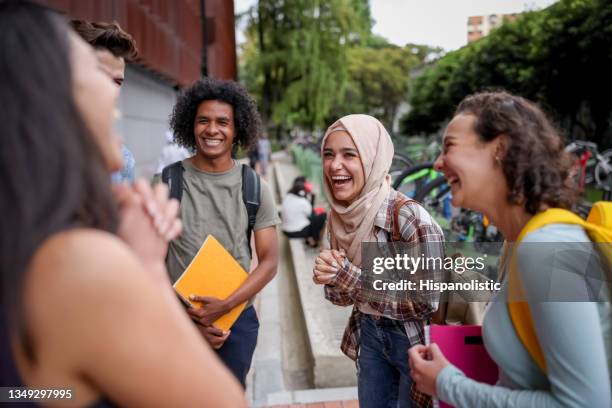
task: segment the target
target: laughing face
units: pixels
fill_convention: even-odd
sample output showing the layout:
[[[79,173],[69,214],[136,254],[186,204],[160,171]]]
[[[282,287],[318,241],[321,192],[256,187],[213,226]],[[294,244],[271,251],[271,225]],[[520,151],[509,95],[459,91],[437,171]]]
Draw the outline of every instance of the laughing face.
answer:
[[[233,107],[229,104],[216,100],[207,100],[200,103],[197,109],[194,126],[194,135],[196,142],[197,152],[208,159],[216,159],[226,156],[231,157],[231,152],[235,134]]]
[[[123,159],[120,139],[114,134],[113,126],[116,110],[119,88],[111,80],[97,59],[93,49],[78,36],[74,32],[70,32],[71,61],[73,90],[75,102],[85,124],[90,131],[101,153],[107,167],[111,171],[118,171],[123,165]]]
[[[365,175],[361,159],[356,146],[351,136],[345,131],[335,131],[327,137],[323,151],[323,167],[324,175],[334,197],[338,201],[347,206],[358,198],[365,184]]]
[[[451,188],[453,198],[451,203],[457,207],[469,208],[478,211],[484,212],[501,199],[505,198],[508,190],[501,166],[496,163],[498,156],[498,142],[494,141],[486,143],[480,140],[473,127],[476,116],[469,114],[458,114],[448,125],[443,138],[443,151],[434,163],[435,169],[443,173]]]

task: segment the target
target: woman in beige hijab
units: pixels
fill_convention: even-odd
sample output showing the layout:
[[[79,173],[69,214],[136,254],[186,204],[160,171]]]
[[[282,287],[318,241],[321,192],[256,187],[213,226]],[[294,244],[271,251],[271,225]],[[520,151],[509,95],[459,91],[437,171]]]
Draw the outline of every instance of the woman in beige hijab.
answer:
[[[357,362],[358,372],[359,404],[361,408],[380,407],[409,407],[421,402],[421,395],[412,386],[406,354],[412,345],[424,342],[423,323],[437,308],[437,298],[429,298],[425,301],[413,302],[406,293],[399,295],[390,291],[378,291],[374,297],[362,278],[361,242],[382,242],[401,241],[415,244],[419,252],[429,256],[440,256],[443,252],[443,234],[440,228],[423,207],[391,188],[388,174],[394,151],[390,136],[378,120],[368,115],[351,115],[341,118],[328,128],[322,143],[322,152],[325,193],[331,206],[328,228],[328,236],[331,248],[321,251],[314,265],[314,283],[325,285],[325,297],[333,303],[341,306],[354,305],[352,314],[345,332],[341,347],[344,353]]]

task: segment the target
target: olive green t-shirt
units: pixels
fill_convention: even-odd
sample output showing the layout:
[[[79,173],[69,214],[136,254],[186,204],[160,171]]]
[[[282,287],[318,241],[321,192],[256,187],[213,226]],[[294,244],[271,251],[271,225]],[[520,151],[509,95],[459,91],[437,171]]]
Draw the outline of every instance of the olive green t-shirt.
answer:
[[[182,162],[185,170],[183,174],[183,189],[180,208],[180,217],[183,224],[183,231],[181,236],[170,242],[167,259],[167,269],[173,283],[177,280],[189,264],[209,234],[214,236],[232,255],[248,273],[251,262],[246,234],[248,219],[247,211],[242,198],[242,174],[241,165],[234,161],[234,165],[230,170],[220,173],[211,173],[200,170],[193,166],[188,158]],[[280,224],[270,188],[264,180],[260,178],[261,182],[260,206],[257,213],[254,231]]]

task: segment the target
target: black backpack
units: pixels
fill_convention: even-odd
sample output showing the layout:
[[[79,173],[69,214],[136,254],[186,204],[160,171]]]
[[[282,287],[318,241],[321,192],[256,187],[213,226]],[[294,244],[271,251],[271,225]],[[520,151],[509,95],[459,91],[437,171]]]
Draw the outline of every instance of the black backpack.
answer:
[[[260,199],[261,191],[259,175],[249,166],[242,164],[242,193],[243,201],[247,211],[248,217],[248,224],[246,232],[247,241],[250,255],[252,256],[250,243],[253,229],[256,221],[256,217],[260,204]],[[182,184],[184,169],[182,165],[182,161],[178,161],[165,167],[162,171],[161,177],[162,181],[168,185],[171,198],[176,198],[180,203],[183,189]]]

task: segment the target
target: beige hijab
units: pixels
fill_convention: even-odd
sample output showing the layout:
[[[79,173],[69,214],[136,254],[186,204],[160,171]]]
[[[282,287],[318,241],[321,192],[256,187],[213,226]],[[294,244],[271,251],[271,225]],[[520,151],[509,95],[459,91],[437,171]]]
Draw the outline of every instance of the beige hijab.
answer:
[[[331,187],[326,177],[324,177],[324,185],[325,193],[331,206],[328,227],[331,233],[331,249],[345,249],[348,258],[354,265],[361,266],[361,242],[375,242],[374,229],[374,220],[380,207],[390,191],[390,178],[388,174],[394,154],[394,149],[390,136],[382,124],[378,120],[371,116],[360,114],[344,116],[329,127],[322,141],[322,151],[329,135],[335,131],[345,130],[351,137],[357,148],[363,165],[365,177],[365,184],[359,196],[347,207],[335,200],[333,196]]]

